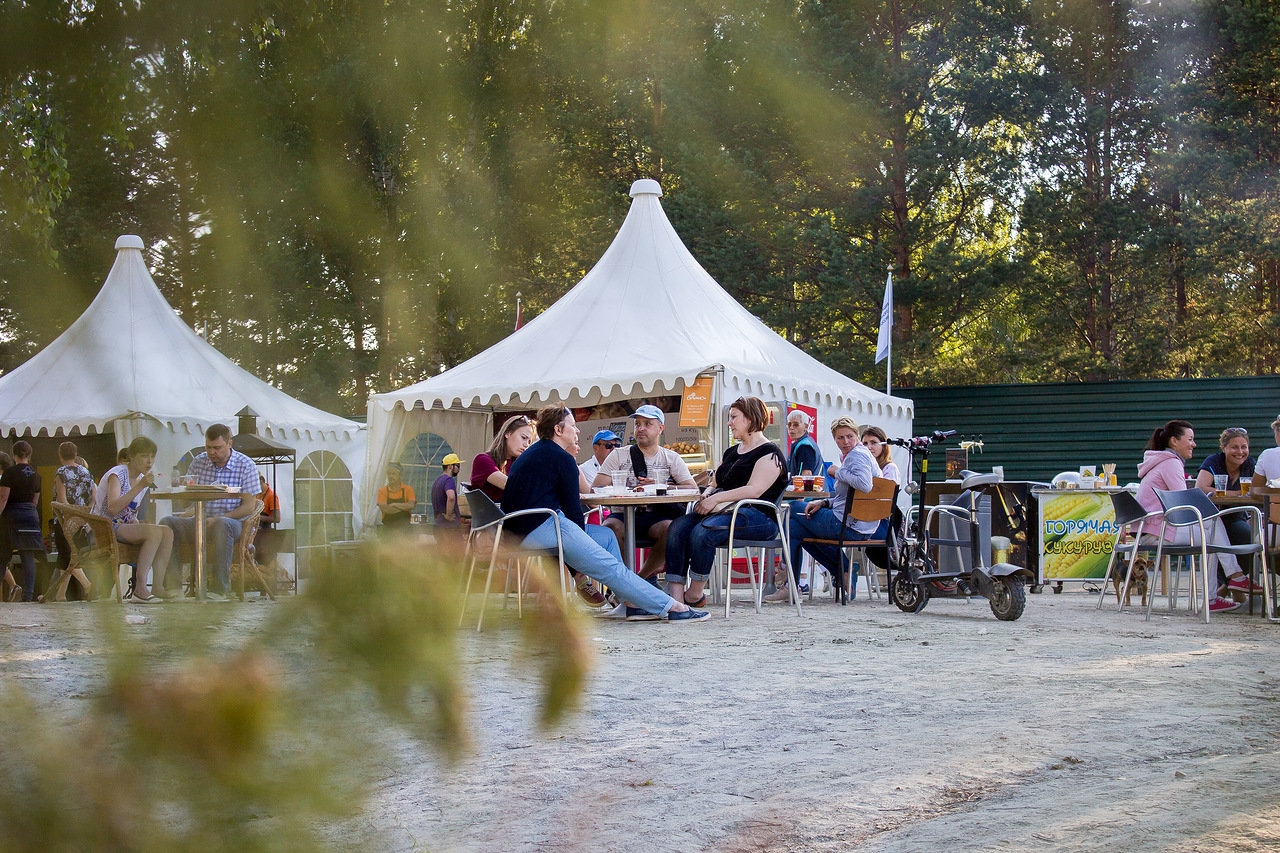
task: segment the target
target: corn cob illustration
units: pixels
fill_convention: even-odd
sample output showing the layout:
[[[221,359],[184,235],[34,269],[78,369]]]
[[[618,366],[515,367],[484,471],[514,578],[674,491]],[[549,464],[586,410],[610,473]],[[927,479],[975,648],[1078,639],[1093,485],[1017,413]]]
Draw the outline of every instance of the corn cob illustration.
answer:
[[[1101,576],[1111,552],[1116,530],[1112,505],[1107,495],[1085,493],[1076,495],[1054,496],[1043,522],[1042,538],[1044,554],[1041,567],[1043,578],[1061,578]]]

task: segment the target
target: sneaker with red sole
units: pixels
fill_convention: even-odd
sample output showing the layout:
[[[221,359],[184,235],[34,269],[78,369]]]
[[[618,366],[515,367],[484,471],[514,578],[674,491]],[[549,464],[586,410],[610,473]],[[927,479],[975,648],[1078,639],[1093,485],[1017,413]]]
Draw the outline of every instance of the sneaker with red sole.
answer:
[[[1230,612],[1238,609],[1243,605],[1231,599],[1222,597],[1217,597],[1210,603],[1209,608],[1210,613],[1219,613]]]
[[[1248,594],[1263,594],[1264,590],[1262,586],[1256,584],[1249,578],[1243,575],[1229,579],[1228,588],[1233,591],[1242,592]]]

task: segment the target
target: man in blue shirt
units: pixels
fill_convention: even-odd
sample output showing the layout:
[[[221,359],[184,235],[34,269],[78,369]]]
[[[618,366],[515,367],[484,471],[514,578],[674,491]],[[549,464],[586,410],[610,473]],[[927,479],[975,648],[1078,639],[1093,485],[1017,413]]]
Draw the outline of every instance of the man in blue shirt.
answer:
[[[208,599],[225,600],[230,588],[230,569],[235,543],[241,533],[243,521],[253,515],[260,484],[256,466],[248,457],[232,448],[232,432],[225,424],[214,424],[206,430],[205,451],[194,458],[186,473],[199,485],[221,484],[240,494],[205,503],[205,537],[212,550],[207,582]],[[164,518],[159,522],[173,529],[176,542],[193,541],[196,528],[192,510]]]

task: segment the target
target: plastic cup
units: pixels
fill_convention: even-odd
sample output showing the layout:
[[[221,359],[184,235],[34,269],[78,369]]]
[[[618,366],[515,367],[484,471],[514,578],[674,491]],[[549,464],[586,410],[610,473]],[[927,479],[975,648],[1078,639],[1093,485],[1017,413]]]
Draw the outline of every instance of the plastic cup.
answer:
[[[805,476],[803,479],[803,487],[804,491],[814,491],[815,478],[812,476]]]
[[[667,484],[669,476],[669,469],[665,467],[653,466],[650,471],[651,477],[656,485],[661,487]]]
[[[1215,473],[1214,478],[1215,490],[1220,494],[1225,494],[1229,479],[1228,475],[1224,474],[1219,475]]]
[[[1251,485],[1251,478],[1245,476],[1241,476],[1239,482],[1240,494],[1247,497],[1250,493]]]
[[[621,495],[625,493],[627,489],[628,472],[623,470],[618,470],[611,473],[612,484],[615,494]]]

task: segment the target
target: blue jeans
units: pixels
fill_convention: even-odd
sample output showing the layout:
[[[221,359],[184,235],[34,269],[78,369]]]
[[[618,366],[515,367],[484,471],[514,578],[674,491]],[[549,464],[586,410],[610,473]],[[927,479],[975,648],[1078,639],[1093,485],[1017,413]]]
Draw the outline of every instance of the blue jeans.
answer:
[[[802,511],[792,513],[789,522],[789,529],[793,575],[798,583],[800,575],[802,550],[811,554],[817,562],[834,575],[841,575],[849,569],[846,553],[834,545],[805,544],[801,542],[805,537],[838,540],[841,532],[840,520],[830,508],[820,508],[812,517],[806,517]],[[885,518],[874,533],[860,534],[846,527],[843,541],[850,542],[883,538],[887,532],[889,520]],[[855,576],[852,580],[854,590],[857,580]]]
[[[665,562],[666,579],[670,583],[684,583],[686,577],[705,582],[709,577],[717,548],[728,543],[731,513],[722,513],[705,516],[689,513],[674,520],[668,529]],[[777,537],[779,532],[776,521],[768,514],[752,505],[739,510],[735,532],[735,540],[769,540]]]
[[[225,516],[205,518],[205,530],[206,544],[210,547],[209,560],[206,564],[206,586],[208,590],[225,595],[230,591],[230,570],[235,544],[242,530],[242,521]],[[175,546],[184,541],[194,542],[195,522],[194,517],[167,516],[159,522],[173,530]]]
[[[648,612],[664,616],[675,603],[674,599],[641,578],[623,563],[615,534],[610,530],[598,525],[588,525],[584,531],[558,511],[556,520],[549,518],[523,538],[522,547],[536,549],[556,547],[556,526],[560,529],[565,563],[575,570],[609,587],[623,600]]]

